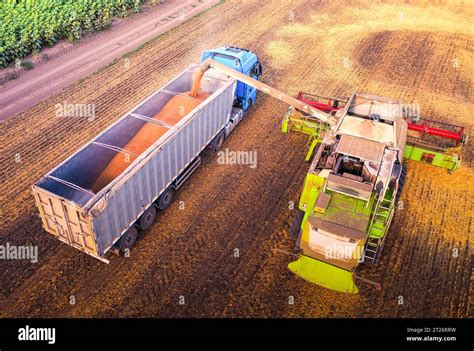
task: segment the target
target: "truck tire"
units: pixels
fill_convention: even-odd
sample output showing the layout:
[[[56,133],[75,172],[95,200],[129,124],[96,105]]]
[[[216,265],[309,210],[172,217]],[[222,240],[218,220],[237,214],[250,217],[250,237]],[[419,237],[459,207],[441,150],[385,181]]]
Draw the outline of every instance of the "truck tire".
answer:
[[[174,189],[170,187],[162,194],[161,194],[156,203],[156,207],[157,205],[158,209],[163,210],[169,207],[171,204],[173,200],[174,194]]]
[[[297,240],[301,230],[301,227],[302,221],[304,217],[304,212],[298,209],[297,209],[292,222],[290,226],[289,235],[292,240],[296,243]]]
[[[216,137],[215,142],[213,146],[213,151],[216,152],[221,148],[224,142],[225,138],[225,134],[226,133],[222,132]]]
[[[140,218],[138,225],[139,225],[140,229],[144,231],[150,228],[156,218],[157,210],[155,206],[150,206],[142,215]]]
[[[120,240],[119,248],[121,253],[123,254],[130,250],[133,246],[136,241],[138,234],[137,228],[134,226],[132,226],[123,234]]]
[[[252,107],[253,103],[252,99],[250,97],[247,101],[247,110],[248,110]]]

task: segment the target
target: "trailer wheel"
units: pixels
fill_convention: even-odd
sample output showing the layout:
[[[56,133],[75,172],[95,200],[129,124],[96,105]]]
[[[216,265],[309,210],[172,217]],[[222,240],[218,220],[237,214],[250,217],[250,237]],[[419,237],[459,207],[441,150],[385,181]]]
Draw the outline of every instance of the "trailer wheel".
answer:
[[[169,207],[171,204],[173,200],[174,194],[174,189],[170,187],[158,198],[156,205],[161,210],[163,210]]]
[[[137,238],[138,232],[136,227],[132,226],[124,233],[120,240],[120,243],[119,248],[121,253],[123,254],[130,250],[133,246]]]
[[[150,227],[153,223],[156,217],[157,211],[155,207],[156,206],[150,206],[142,215],[139,221],[139,225],[140,229],[144,231],[150,228]]]
[[[289,234],[291,239],[296,242],[298,238],[299,234],[301,230],[301,226],[304,215],[304,212],[298,209],[297,210],[294,217],[290,227]]]

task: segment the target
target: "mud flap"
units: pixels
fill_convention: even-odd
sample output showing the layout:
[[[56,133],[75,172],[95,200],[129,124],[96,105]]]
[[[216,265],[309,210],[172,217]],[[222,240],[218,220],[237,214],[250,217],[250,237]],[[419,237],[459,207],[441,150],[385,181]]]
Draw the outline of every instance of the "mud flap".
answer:
[[[336,291],[357,294],[359,290],[354,281],[352,273],[343,269],[337,267],[314,259],[304,255],[301,255],[297,260],[288,264],[288,268],[294,273],[304,279],[310,282]]]

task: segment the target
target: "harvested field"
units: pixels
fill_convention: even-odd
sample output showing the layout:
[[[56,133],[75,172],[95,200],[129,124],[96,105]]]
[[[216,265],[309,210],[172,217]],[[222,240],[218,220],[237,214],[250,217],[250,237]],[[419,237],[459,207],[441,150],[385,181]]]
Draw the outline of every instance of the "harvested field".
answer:
[[[127,57],[66,89],[60,94],[5,122],[2,127],[3,143],[0,162],[2,171],[2,216],[0,242],[20,245],[33,244],[39,246],[39,262],[35,264],[23,261],[0,260],[0,317],[88,317],[92,316],[233,317],[465,317],[473,316],[472,236],[474,229],[474,148],[468,143],[463,154],[465,160],[460,170],[450,176],[443,170],[411,162],[402,200],[403,207],[397,212],[379,265],[361,270],[361,275],[381,283],[383,290],[379,292],[367,285],[361,285],[361,295],[346,295],[311,285],[291,274],[286,267],[293,244],[287,233],[293,214],[288,202],[297,201],[308,165],[304,160],[306,137],[297,134],[283,135],[279,129],[281,117],[286,110],[285,104],[262,95],[251,112],[224,144],[224,149],[257,151],[258,167],[217,164],[215,156],[210,156],[180,191],[174,203],[137,242],[129,258],[112,256],[109,266],[57,241],[42,229],[30,190],[32,183],[192,62],[197,61],[202,50],[226,44],[249,48],[257,53],[264,66],[264,82],[291,94],[300,90],[327,95],[346,95],[356,90],[420,104],[422,116],[466,126],[466,134],[472,135],[474,32],[471,21],[474,15],[474,5],[468,2],[438,1],[434,7],[430,1],[309,1],[290,1],[227,1],[158,38]],[[95,119],[55,118],[55,105],[65,103],[95,103]]]

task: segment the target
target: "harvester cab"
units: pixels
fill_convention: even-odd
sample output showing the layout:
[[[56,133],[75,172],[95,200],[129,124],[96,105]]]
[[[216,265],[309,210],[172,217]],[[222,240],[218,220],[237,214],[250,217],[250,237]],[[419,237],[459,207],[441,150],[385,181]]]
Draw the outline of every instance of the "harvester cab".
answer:
[[[256,80],[259,80],[259,78],[262,73],[262,66],[255,54],[249,50],[231,46],[226,46],[215,49],[203,51],[201,58],[201,63],[208,59],[212,59]],[[238,81],[236,89],[235,100],[236,98],[235,104],[246,111],[255,103],[257,95],[257,89],[240,81]]]

